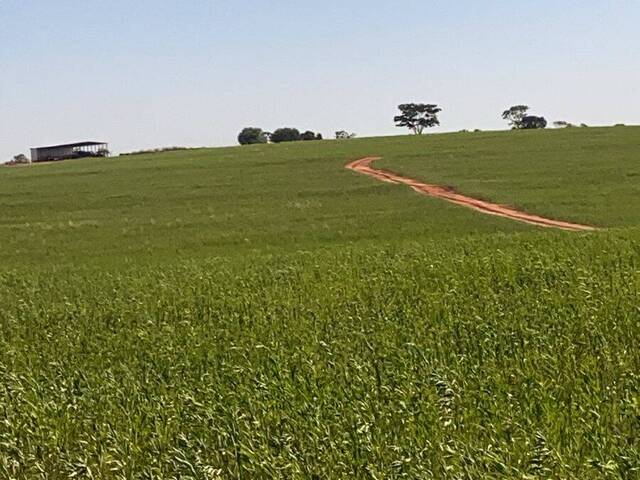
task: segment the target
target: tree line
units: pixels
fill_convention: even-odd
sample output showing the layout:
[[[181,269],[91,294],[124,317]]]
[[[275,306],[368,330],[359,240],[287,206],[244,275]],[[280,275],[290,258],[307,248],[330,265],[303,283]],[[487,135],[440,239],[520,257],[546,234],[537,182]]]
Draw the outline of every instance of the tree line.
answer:
[[[301,133],[297,128],[284,127],[271,132],[264,131],[260,128],[254,127],[247,127],[242,130],[238,136],[238,142],[242,145],[254,144],[291,142],[294,141],[306,141],[323,140],[322,134],[308,130]]]
[[[419,135],[423,133],[425,129],[441,125],[438,116],[442,110],[437,104],[411,103],[398,105],[401,114],[394,116],[394,121],[397,127],[407,128],[415,134]],[[542,129],[547,127],[547,121],[544,117],[528,114],[529,107],[525,105],[517,105],[509,108],[502,113],[502,118],[508,121],[512,129]],[[565,125],[569,125],[565,122],[556,122],[556,126]]]
[[[238,136],[238,142],[242,145],[289,142],[296,141],[304,141],[323,140],[322,134],[308,130],[301,133],[298,129],[294,128],[286,127],[278,129],[273,132],[269,132],[257,127],[247,127],[242,130]],[[357,134],[344,130],[335,131],[335,139],[342,140],[355,138]]]
[[[407,128],[416,135],[423,134],[426,129],[441,125],[438,116],[442,109],[436,104],[412,103],[398,105],[400,113],[393,118],[397,127]],[[238,136],[238,142],[242,145],[289,142],[294,141],[303,141],[322,140],[322,135],[309,130],[302,133],[297,129],[287,127],[278,129],[273,132],[268,132],[256,127],[247,127],[242,130]],[[529,105],[514,105],[502,113],[502,118],[508,121],[511,128],[515,130],[526,129],[543,129],[547,127],[547,121],[544,117],[529,114]],[[345,139],[354,138],[355,134],[342,130],[335,133],[335,139]],[[573,126],[567,122],[559,121],[553,124],[558,127]]]

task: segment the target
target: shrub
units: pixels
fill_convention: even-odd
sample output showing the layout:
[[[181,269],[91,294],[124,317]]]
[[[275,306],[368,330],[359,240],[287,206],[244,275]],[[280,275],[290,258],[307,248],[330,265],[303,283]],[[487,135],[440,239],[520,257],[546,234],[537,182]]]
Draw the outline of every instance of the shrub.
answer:
[[[31,163],[31,161],[26,155],[22,154],[18,154],[13,157],[13,159],[5,163],[5,165],[10,165],[29,164]]]
[[[31,162],[27,156],[23,154],[19,154],[13,157],[13,163],[18,164],[24,164],[31,163]]]

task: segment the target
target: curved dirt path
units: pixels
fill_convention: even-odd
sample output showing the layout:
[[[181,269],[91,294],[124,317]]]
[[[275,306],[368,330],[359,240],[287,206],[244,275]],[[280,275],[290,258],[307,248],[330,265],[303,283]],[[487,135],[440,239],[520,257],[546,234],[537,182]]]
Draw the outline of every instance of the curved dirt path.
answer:
[[[483,213],[507,218],[525,223],[548,228],[554,228],[571,231],[592,231],[597,229],[591,226],[550,219],[516,210],[510,207],[472,198],[456,192],[449,188],[437,185],[428,184],[384,170],[373,168],[370,164],[381,157],[368,157],[348,163],[346,168],[375,178],[382,181],[395,184],[403,184],[408,186],[419,193],[446,200],[452,203],[467,207]]]

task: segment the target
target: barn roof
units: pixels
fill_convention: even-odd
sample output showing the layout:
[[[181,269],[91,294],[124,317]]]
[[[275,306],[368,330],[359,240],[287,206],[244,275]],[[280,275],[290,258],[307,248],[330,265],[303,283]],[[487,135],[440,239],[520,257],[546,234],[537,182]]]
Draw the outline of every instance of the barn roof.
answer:
[[[34,147],[34,149],[47,149],[64,148],[85,147],[102,145],[106,145],[108,142],[85,141],[87,142],[80,142],[65,144],[56,145],[39,147]]]

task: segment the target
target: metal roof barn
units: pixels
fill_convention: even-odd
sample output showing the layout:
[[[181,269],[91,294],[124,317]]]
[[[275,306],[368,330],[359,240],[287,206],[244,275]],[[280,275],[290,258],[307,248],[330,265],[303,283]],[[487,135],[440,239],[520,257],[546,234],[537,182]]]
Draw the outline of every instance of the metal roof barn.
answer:
[[[56,160],[73,159],[89,157],[105,157],[109,155],[108,143],[104,142],[89,141],[85,142],[80,142],[42,147],[31,148],[31,158],[32,162],[56,161]]]

